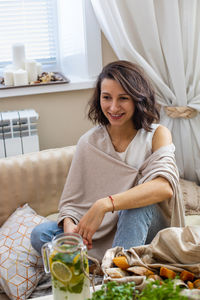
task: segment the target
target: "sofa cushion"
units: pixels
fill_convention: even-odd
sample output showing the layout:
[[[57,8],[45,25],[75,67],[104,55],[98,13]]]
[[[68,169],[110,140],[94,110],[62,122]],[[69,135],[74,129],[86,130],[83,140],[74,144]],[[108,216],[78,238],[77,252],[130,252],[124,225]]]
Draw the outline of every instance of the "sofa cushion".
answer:
[[[23,205],[28,201],[29,205],[41,215],[44,216],[56,212],[58,207],[59,200],[61,196],[73,155],[75,151],[75,145],[61,148],[45,150],[12,157],[2,158],[0,160],[0,208],[0,226],[4,223],[11,213],[18,207]]]
[[[199,186],[194,182],[188,180],[182,179],[180,179],[180,184],[183,195],[183,198],[185,206],[185,214],[186,216],[191,215],[200,215],[200,186]]]
[[[200,215],[188,215],[185,217],[186,225],[190,225],[188,226],[192,225],[196,225],[200,226]]]
[[[45,217],[50,221],[57,221],[59,213],[53,213],[55,214],[51,214]]]
[[[0,229],[0,286],[9,297],[11,299],[27,299],[33,291],[44,273],[42,258],[32,247],[30,241],[30,234],[34,227],[39,224],[46,221],[44,217],[37,215],[35,211],[26,204],[22,207],[18,208],[7,220]]]

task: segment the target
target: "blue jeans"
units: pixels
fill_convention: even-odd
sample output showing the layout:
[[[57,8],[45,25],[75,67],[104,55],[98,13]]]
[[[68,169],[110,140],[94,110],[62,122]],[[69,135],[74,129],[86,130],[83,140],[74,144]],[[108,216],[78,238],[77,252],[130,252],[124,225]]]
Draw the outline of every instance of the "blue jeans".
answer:
[[[63,229],[57,225],[57,222],[53,221],[49,221],[38,225],[32,230],[30,238],[32,247],[40,253],[41,253],[41,249],[44,244],[51,241],[56,235],[63,233]]]
[[[125,248],[125,249],[150,243],[157,233],[159,231],[167,227],[167,225],[161,213],[158,208],[156,204],[148,206],[134,209],[127,210],[123,210],[118,213],[119,217],[116,231],[112,247],[121,246]],[[53,221],[49,221],[36,226],[33,230],[31,234],[31,243],[34,249],[41,253],[41,247],[46,243],[51,241],[53,237],[61,233],[63,233],[63,229],[57,225],[57,223]]]
[[[158,206],[156,204],[148,206],[134,209],[126,210],[122,210],[118,212],[119,217],[117,225],[117,228],[112,246],[113,247],[117,246],[121,246],[125,249],[129,249],[130,247],[134,247],[150,243],[158,232],[164,228],[168,227],[167,223],[162,214],[159,210]]]

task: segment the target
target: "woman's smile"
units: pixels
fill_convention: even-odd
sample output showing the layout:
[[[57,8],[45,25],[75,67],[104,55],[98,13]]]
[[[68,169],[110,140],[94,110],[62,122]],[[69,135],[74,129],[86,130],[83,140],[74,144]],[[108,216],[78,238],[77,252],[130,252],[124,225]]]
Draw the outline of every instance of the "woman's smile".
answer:
[[[110,115],[111,119],[116,120],[118,120],[122,118],[124,114],[125,113],[117,114],[113,114],[109,112],[107,113]]]

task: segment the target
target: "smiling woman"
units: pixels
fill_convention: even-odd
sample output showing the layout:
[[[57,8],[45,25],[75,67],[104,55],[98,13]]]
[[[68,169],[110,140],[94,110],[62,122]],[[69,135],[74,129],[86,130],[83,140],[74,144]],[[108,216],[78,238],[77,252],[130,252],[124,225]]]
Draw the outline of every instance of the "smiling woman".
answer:
[[[169,130],[163,126],[153,123],[159,119],[159,114],[155,104],[154,91],[144,73],[139,66],[127,61],[116,61],[105,66],[98,77],[93,95],[89,103],[89,119],[98,124],[81,137],[77,145],[76,152],[72,162],[71,169],[64,188],[59,206],[59,215],[57,223],[52,222],[36,227],[32,233],[32,246],[39,251],[44,243],[49,241],[57,232],[62,230],[66,233],[80,233],[91,255],[101,260],[106,250],[112,246],[121,246],[127,249],[134,246],[144,245],[152,240],[158,231],[169,226],[184,226],[184,214],[182,200],[179,194],[178,172],[174,158],[174,148]]]

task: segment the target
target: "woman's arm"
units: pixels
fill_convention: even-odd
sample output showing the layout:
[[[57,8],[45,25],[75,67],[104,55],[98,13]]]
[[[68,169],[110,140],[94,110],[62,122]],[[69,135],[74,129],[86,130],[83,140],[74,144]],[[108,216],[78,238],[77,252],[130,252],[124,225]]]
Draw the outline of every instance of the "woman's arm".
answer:
[[[166,146],[172,143],[172,137],[170,131],[165,127],[161,125],[156,129],[156,130],[153,136],[152,143],[152,152],[154,152],[160,148],[164,146]]]
[[[135,208],[142,207],[156,203],[161,202],[172,197],[173,193],[171,186],[168,180],[162,177],[158,177],[152,180],[136,186],[124,192],[118,194],[112,195],[114,202],[115,210],[119,210]],[[164,126],[160,125],[155,132],[152,141],[152,151],[154,152],[161,147],[166,146],[172,143],[172,139],[170,131]],[[104,204],[104,208],[105,212],[112,211],[112,204],[109,198],[100,199],[100,205]]]
[[[112,197],[114,200],[114,206],[116,211],[120,210],[136,208],[142,207],[161,202],[170,198],[174,195],[170,184],[165,178],[161,177],[157,177],[157,178],[134,187],[124,192],[112,195]],[[103,206],[102,209],[106,212],[112,211],[113,208],[111,200],[108,197],[97,200],[99,201],[99,207]]]

